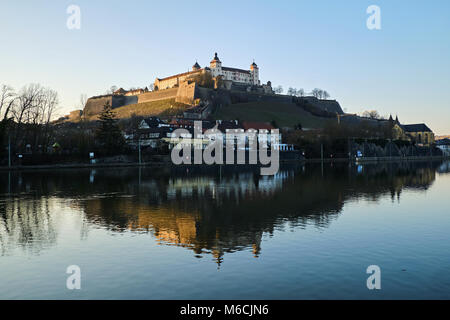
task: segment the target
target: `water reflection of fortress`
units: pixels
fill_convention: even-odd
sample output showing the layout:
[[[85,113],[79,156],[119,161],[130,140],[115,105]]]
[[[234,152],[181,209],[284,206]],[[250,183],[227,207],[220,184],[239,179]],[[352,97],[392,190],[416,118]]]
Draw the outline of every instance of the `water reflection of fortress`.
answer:
[[[3,248],[8,241],[23,242],[24,247],[39,243],[39,238],[48,242],[56,238],[57,230],[49,209],[44,205],[51,197],[70,198],[72,208],[83,214],[87,223],[86,227],[100,225],[118,233],[125,230],[151,233],[160,244],[185,247],[193,251],[197,257],[211,254],[219,264],[225,253],[243,250],[251,250],[256,258],[260,253],[263,234],[273,234],[275,230],[290,227],[306,228],[309,224],[324,229],[339,215],[346,201],[354,199],[367,199],[374,201],[387,196],[400,199],[402,189],[427,190],[435,179],[436,165],[430,164],[391,164],[350,168],[346,166],[335,168],[325,167],[322,174],[321,167],[289,168],[272,177],[260,177],[259,171],[203,172],[198,173],[179,168],[156,173],[152,170],[125,169],[112,172],[105,170],[75,172],[69,171],[42,175],[38,173],[22,173],[20,179],[13,177],[13,191],[17,193],[22,189],[39,190],[29,201],[14,199],[0,202],[0,242]]]
[[[226,175],[219,179],[215,176],[189,175],[168,179],[162,183],[155,179],[142,179],[136,198],[98,200],[84,202],[84,209],[87,216],[96,217],[112,210],[117,212],[114,216],[126,212],[126,220],[122,223],[105,218],[105,224],[115,228],[151,232],[160,244],[181,246],[193,250],[197,256],[211,253],[219,264],[223,260],[223,254],[251,248],[254,256],[258,257],[263,234],[272,234],[276,228],[293,227],[305,227],[312,224],[318,227],[327,227],[333,219],[337,218],[347,200],[359,198],[374,200],[389,194],[393,199],[400,198],[403,188],[422,190],[427,190],[435,178],[435,168],[423,167],[411,167],[391,166],[366,166],[363,173],[358,173],[358,168],[338,170],[325,170],[323,178],[318,168],[284,170],[274,177],[264,177],[248,172]]]

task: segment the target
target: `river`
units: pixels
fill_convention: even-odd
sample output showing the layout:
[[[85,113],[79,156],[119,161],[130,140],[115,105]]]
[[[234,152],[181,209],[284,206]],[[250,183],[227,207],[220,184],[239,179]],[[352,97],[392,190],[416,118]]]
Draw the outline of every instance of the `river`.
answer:
[[[450,299],[450,164],[443,162],[416,162],[412,163],[391,163],[356,166],[329,163],[283,166],[276,176],[259,176],[259,170],[251,167],[199,167],[72,169],[0,172],[0,299]],[[381,274],[381,290],[368,290],[366,269],[372,265],[380,266]],[[79,266],[81,290],[69,290],[66,285],[68,266]]]

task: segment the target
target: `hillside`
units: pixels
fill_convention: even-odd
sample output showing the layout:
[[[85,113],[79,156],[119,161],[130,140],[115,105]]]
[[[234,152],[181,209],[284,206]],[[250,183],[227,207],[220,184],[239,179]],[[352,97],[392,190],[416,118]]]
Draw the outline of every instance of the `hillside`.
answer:
[[[332,119],[322,118],[313,115],[292,103],[274,102],[248,102],[229,105],[221,108],[213,114],[213,119],[232,120],[249,121],[268,122],[275,121],[279,127],[292,127],[301,123],[303,128],[321,128],[325,126],[327,122],[336,121]]]
[[[117,114],[117,118],[129,118],[133,115],[142,116],[155,116],[164,117],[173,116],[181,114],[186,109],[187,105],[181,103],[175,102],[175,99],[164,99],[166,100],[161,100],[141,103],[137,104],[132,104],[116,108],[114,110]],[[94,115],[89,117],[90,120],[96,120],[98,117],[98,115]]]

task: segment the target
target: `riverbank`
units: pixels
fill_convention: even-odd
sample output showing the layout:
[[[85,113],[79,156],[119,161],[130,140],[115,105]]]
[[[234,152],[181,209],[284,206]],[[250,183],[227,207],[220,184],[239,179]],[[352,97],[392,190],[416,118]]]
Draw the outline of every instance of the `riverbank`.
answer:
[[[135,162],[127,163],[122,163],[118,162],[116,163],[80,163],[62,164],[40,165],[15,166],[7,167],[0,167],[0,170],[14,170],[47,169],[64,169],[85,168],[91,168],[124,167],[147,166],[165,166],[168,164],[165,162],[144,162],[140,164]]]
[[[395,162],[423,161],[434,161],[445,160],[450,159],[450,156],[421,156],[417,157],[370,157],[362,158],[364,157],[354,159],[351,161],[359,164],[360,163]],[[326,163],[339,162],[348,162],[351,160],[348,158],[326,158],[322,159],[318,158],[312,159],[305,159],[306,162],[314,163],[318,163],[322,162]]]
[[[121,167],[164,167],[173,164],[169,161],[151,161],[149,162],[144,162],[140,163],[136,162],[129,162],[125,163],[121,162],[107,163],[79,163],[59,164],[41,165],[13,166],[9,167],[5,166],[0,166],[0,171],[17,170],[64,169],[102,168]],[[381,157],[359,158],[353,160],[354,164],[393,162],[435,161],[450,160],[450,156],[434,156],[432,157]],[[291,163],[295,162],[300,163],[342,163],[349,162],[349,158],[323,158],[325,159],[316,158],[314,159],[291,160],[289,159],[279,161],[282,163]],[[198,167],[203,165],[194,165]]]

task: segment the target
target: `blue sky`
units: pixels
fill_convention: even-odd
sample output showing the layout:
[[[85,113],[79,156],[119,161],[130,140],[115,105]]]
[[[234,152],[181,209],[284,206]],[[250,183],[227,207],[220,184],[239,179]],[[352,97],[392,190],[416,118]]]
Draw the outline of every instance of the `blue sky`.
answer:
[[[251,1],[211,1],[97,1],[87,0],[23,1],[1,1],[0,8],[0,82],[11,85],[17,89],[28,83],[37,82],[57,90],[61,101],[61,115],[78,108],[80,94],[95,95],[102,94],[112,85],[126,88],[147,86],[157,78],[188,70],[197,59],[202,67],[209,63],[216,51],[225,66],[248,68],[254,58],[260,69],[260,77],[263,82],[270,80],[273,84],[310,90],[317,87],[327,90],[347,112],[358,113],[370,109],[377,109],[382,115],[397,114],[402,123],[426,122],[437,134],[450,134],[450,1],[444,0],[425,1],[379,0]],[[81,8],[81,30],[70,30],[66,27],[67,7],[73,3]],[[366,10],[369,5],[378,5],[381,9],[381,30],[368,30],[366,26],[367,15]]]

